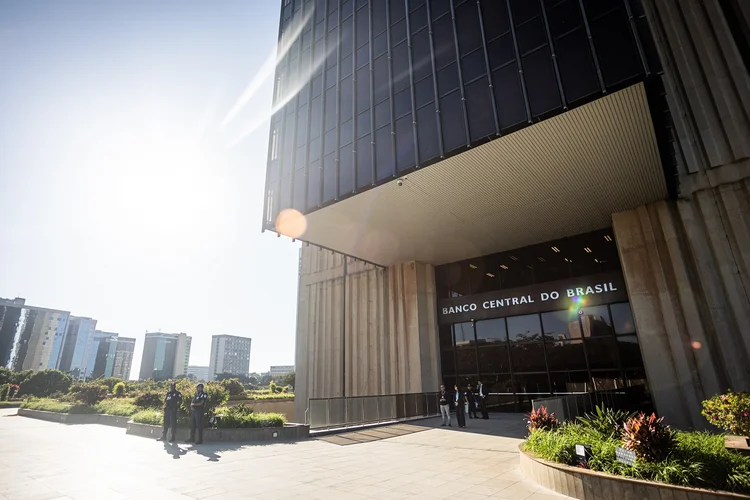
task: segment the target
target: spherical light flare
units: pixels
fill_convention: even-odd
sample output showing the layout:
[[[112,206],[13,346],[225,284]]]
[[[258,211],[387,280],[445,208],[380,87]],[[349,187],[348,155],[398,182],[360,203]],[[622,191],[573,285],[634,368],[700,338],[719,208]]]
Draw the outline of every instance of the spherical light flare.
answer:
[[[277,232],[278,233],[291,238],[300,238],[306,231],[307,224],[305,216],[300,212],[294,209],[285,209],[280,212],[276,219],[275,227]]]

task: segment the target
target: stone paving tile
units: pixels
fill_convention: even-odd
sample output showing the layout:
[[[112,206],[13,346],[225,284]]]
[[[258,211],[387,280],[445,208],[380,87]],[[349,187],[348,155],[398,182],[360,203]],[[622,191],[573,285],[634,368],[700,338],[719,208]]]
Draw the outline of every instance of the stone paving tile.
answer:
[[[213,500],[310,498],[315,499],[435,499],[459,497],[463,500],[494,498],[548,500],[565,498],[528,481],[518,469],[518,445],[523,434],[523,419],[517,415],[495,415],[488,421],[474,421],[466,431],[439,427],[439,420],[359,431],[359,438],[376,439],[343,447],[315,439],[293,444],[242,445],[230,443],[219,443],[193,447],[182,444],[170,445],[124,434],[122,429],[93,425],[69,426],[19,417],[0,417],[0,500],[52,500],[58,498],[76,500],[187,500],[205,498]],[[15,412],[3,410],[0,415]]]

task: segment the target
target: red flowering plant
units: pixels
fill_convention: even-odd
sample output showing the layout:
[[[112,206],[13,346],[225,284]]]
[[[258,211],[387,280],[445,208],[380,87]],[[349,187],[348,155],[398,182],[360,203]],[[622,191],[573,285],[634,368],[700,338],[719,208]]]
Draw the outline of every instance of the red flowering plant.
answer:
[[[540,406],[537,410],[532,410],[527,416],[527,427],[530,432],[533,432],[537,430],[551,430],[558,427],[559,423],[554,412],[548,412],[544,406]]]
[[[702,402],[703,409],[702,414],[710,423],[734,435],[743,436],[750,438],[750,393],[746,392],[732,392],[731,390],[725,394],[715,396]]]
[[[10,399],[14,397],[18,391],[20,385],[16,384],[11,384],[13,383],[9,384],[8,399]]]

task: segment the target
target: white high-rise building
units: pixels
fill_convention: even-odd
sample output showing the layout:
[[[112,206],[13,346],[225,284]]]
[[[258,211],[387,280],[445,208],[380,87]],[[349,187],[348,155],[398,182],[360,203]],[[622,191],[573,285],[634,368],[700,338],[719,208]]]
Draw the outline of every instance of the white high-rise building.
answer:
[[[209,367],[209,376],[210,380],[215,380],[217,375],[224,373],[236,375],[248,376],[251,346],[251,338],[228,335],[214,335],[212,339],[210,360]]]

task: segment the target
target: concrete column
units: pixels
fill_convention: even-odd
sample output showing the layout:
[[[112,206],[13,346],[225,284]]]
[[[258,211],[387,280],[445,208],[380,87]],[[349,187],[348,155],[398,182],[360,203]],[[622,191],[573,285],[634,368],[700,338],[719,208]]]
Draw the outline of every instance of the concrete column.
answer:
[[[434,266],[416,262],[411,262],[384,269],[314,247],[303,247],[300,254],[300,275],[296,340],[295,420],[303,421],[309,398],[321,398],[422,392],[435,390],[439,383],[439,356]]]
[[[704,428],[708,424],[700,414],[702,400],[730,389],[737,391],[750,389],[750,302],[747,277],[750,260],[745,244],[750,236],[750,181],[744,181],[698,192],[689,200],[664,201],[613,215],[613,225],[650,387],[658,412],[679,428]]]

